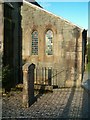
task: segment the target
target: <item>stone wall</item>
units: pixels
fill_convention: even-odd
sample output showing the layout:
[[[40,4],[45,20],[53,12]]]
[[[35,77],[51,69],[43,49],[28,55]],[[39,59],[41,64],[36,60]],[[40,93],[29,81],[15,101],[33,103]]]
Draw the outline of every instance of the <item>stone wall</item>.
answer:
[[[58,72],[62,70],[63,69],[65,69],[65,71],[57,76],[58,80],[59,88],[60,86],[60,85],[63,81],[63,86],[71,86],[71,82],[72,84],[72,86],[79,84],[80,85],[82,74],[82,29],[68,21],[63,19],[62,18],[52,14],[43,9],[26,2],[24,2],[22,8],[21,7],[22,23],[22,32],[23,32],[22,36],[23,40],[22,47],[22,52],[23,60],[29,61],[33,63],[37,66],[44,67],[50,67],[55,68],[59,71]],[[54,35],[53,42],[53,55],[46,55],[45,52],[45,34],[47,30],[48,30],[50,29],[52,30]],[[38,41],[39,39],[38,48],[38,55],[33,55],[31,54],[32,40],[32,32],[35,30],[39,31],[38,32]]]

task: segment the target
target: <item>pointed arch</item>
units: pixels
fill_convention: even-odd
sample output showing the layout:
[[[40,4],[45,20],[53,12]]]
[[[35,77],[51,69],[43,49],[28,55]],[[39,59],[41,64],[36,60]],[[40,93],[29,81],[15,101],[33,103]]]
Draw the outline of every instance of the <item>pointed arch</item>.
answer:
[[[32,32],[32,55],[38,55],[38,32],[36,30]]]
[[[53,31],[50,29],[46,31],[45,38],[46,48],[45,53],[46,51],[46,55],[53,55]]]

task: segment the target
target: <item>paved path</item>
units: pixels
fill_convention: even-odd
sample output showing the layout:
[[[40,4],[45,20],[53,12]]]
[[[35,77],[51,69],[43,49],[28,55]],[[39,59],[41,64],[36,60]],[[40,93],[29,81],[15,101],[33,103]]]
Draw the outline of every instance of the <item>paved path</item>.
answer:
[[[10,97],[3,97],[3,110],[2,108],[3,115],[2,113],[4,119],[5,118],[9,117],[16,118],[49,118],[59,118],[57,119],[64,118],[88,118],[89,110],[88,106],[88,101],[89,99],[88,94],[84,89],[80,88],[73,89],[70,88],[66,89],[54,89],[53,93],[49,93],[41,95],[37,100],[31,107],[27,108],[23,108],[22,105],[22,92],[16,93],[12,93],[14,94]]]

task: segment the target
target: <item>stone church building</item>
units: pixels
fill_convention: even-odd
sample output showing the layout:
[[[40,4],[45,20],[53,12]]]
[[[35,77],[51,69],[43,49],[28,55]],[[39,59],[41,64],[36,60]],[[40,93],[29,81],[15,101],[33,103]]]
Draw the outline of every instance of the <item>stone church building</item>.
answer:
[[[83,41],[82,35],[83,29],[76,25],[66,20],[47,11],[42,8],[39,7],[27,2],[24,2],[22,8],[21,6],[22,23],[22,56],[25,61],[33,63],[37,66],[35,67],[44,68],[48,69],[47,74],[51,74],[51,82],[52,84],[53,74],[56,78],[58,87],[59,86],[79,86],[81,82],[82,78],[82,64],[83,59],[82,52],[82,45]],[[56,73],[52,73],[55,71],[56,69]],[[42,74],[39,73],[37,74],[42,75]],[[39,81],[40,79],[42,77],[39,77]],[[48,76],[47,80],[49,78]]]
[[[9,32],[6,24],[4,27],[4,36],[9,36],[5,38],[3,38],[3,42],[4,60],[4,64],[6,64],[6,61],[14,70],[13,77],[14,75],[14,82],[19,83],[22,81],[22,68],[23,64],[28,63],[26,62],[34,63],[36,67],[35,72],[35,83],[41,84],[42,82],[40,81],[44,80],[44,84],[47,84],[49,81],[49,85],[57,85],[58,87],[62,87],[69,86],[67,87],[76,86],[80,86],[82,80],[84,68],[85,58],[85,47],[84,30],[78,26],[64,19],[49,12],[45,10],[38,4],[33,4],[25,0],[22,2],[24,3],[15,2],[6,4],[6,7],[8,7],[9,11],[6,10],[6,14],[4,14],[4,23],[9,22],[10,22],[10,26]],[[9,40],[11,41],[9,45]],[[7,32],[8,30],[8,34],[6,34]],[[5,7],[4,10],[5,12]]]

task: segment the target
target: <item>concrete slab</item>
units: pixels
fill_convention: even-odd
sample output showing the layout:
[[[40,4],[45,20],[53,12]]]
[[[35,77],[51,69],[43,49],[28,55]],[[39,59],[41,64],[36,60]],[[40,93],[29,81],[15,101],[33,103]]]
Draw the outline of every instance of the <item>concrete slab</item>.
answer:
[[[90,93],[90,73],[89,72],[85,72],[83,78],[82,87]]]

